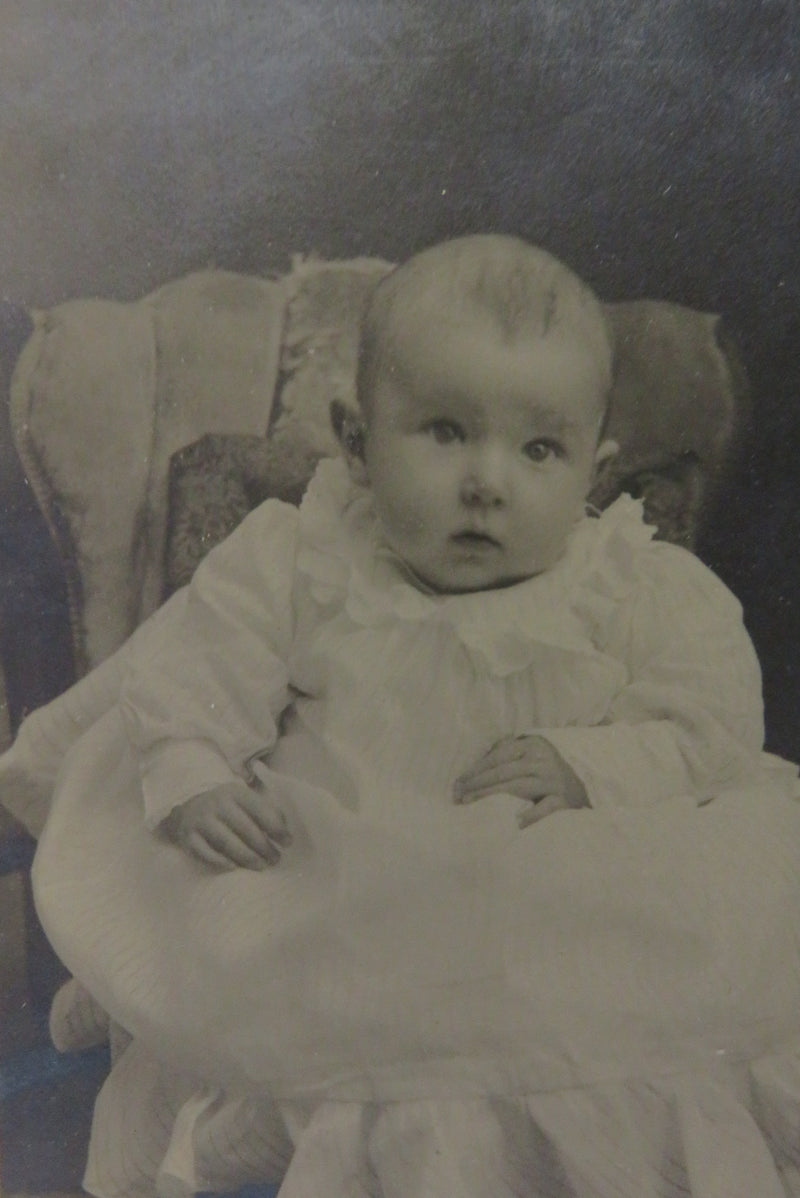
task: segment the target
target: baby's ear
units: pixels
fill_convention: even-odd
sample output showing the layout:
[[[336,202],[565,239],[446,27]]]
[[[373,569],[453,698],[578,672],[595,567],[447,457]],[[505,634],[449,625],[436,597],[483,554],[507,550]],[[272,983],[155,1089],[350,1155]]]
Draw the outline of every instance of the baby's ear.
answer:
[[[620,447],[617,441],[610,439],[605,439],[599,444],[595,453],[594,462],[594,478],[597,479],[610,464],[619,452]]]
[[[611,439],[603,439],[599,444],[595,452],[588,495],[588,499],[592,504],[596,503],[602,508],[607,500],[615,495],[615,471],[614,464],[620,449],[618,442]]]
[[[366,482],[364,445],[365,435],[364,421],[358,412],[340,400],[335,398],[330,405],[330,417],[333,431],[343,450],[352,476],[356,482]]]

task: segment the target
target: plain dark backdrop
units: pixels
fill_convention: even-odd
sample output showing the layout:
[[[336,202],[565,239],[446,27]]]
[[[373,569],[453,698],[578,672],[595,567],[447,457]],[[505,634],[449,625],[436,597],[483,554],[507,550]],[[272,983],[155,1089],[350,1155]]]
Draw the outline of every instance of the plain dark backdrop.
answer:
[[[701,550],[741,598],[764,666],[771,748],[800,757],[800,319],[800,104],[797,81],[800,13],[796,0],[426,0],[71,0],[4,0],[0,14],[0,286],[6,298],[42,307],[79,294],[133,299],[174,275],[206,265],[258,272],[285,270],[292,252],[401,258],[434,240],[470,231],[499,230],[521,234],[561,255],[608,299],[661,297],[722,313],[741,348],[753,386],[755,416],[736,485]]]

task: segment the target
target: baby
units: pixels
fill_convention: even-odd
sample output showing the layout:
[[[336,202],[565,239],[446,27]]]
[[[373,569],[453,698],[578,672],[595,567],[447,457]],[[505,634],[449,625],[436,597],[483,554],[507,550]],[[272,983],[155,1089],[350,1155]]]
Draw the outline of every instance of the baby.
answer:
[[[618,449],[603,436],[611,378],[611,349],[603,311],[585,286],[546,254],[502,238],[485,237],[445,244],[420,255],[378,287],[365,323],[358,378],[359,416],[337,412],[352,477],[358,486],[369,488],[385,545],[410,583],[428,594],[452,594],[508,587],[546,571],[561,559],[570,533],[583,516],[596,469]],[[210,865],[258,868],[274,863],[291,840],[279,804],[233,778],[181,803],[166,822],[170,832],[184,847]],[[587,798],[583,783],[551,743],[536,734],[502,739],[456,782],[455,801],[468,802],[499,790],[532,802],[519,821],[524,826],[559,808],[585,805]]]
[[[99,1098],[86,1186],[101,1197],[187,1194],[285,1173],[281,1194],[444,1196],[525,1194],[632,1195],[696,1192],[692,1152],[733,1161],[728,1195],[774,1192],[778,1170],[742,1102],[746,1064],[722,1078],[717,1052],[765,1053],[764,1026],[797,1032],[797,944],[777,932],[768,970],[754,920],[773,921],[787,906],[775,845],[800,844],[794,770],[780,771],[763,755],[759,669],[734,598],[690,553],[653,540],[638,504],[624,496],[602,515],[587,514],[587,494],[617,446],[604,435],[614,353],[602,308],[586,286],[548,254],[510,237],[475,235],[423,251],[376,287],[363,323],[356,411],[334,410],[344,458],[322,463],[299,510],[270,500],[204,561],[191,584],[137,641],[119,704],[71,752],[37,861],[36,890],[42,919],[64,961],[134,1038]],[[700,1078],[704,1114],[693,1117],[690,1078]]]

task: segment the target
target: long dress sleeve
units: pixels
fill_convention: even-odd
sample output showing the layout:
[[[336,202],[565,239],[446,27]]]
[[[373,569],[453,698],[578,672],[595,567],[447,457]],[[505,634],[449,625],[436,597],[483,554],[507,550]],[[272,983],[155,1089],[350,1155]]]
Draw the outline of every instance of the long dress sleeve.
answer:
[[[288,660],[293,633],[292,591],[296,545],[297,510],[288,505],[271,500],[252,513],[226,541],[211,552],[198,569],[189,587],[138,647],[122,686],[120,703],[127,736],[138,757],[147,825],[156,826],[175,805],[224,781],[246,776],[248,760],[272,748],[277,738],[277,722],[289,699]]]
[[[639,555],[638,578],[629,598],[621,604],[607,631],[606,649],[625,663],[629,680],[612,701],[600,726],[540,730],[584,782],[591,805],[643,805],[677,795],[692,795],[701,803],[722,788],[751,781],[760,769],[763,738],[763,712],[759,663],[743,624],[740,604],[721,582],[691,554],[668,544],[654,543]]]

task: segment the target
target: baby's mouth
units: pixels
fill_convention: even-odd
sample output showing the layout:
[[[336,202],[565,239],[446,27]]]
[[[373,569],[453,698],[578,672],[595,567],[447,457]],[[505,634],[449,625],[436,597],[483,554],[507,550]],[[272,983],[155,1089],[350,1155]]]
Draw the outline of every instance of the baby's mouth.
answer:
[[[465,548],[491,548],[498,549],[502,548],[501,543],[495,538],[489,534],[478,530],[466,529],[452,535],[450,539],[456,544]]]

